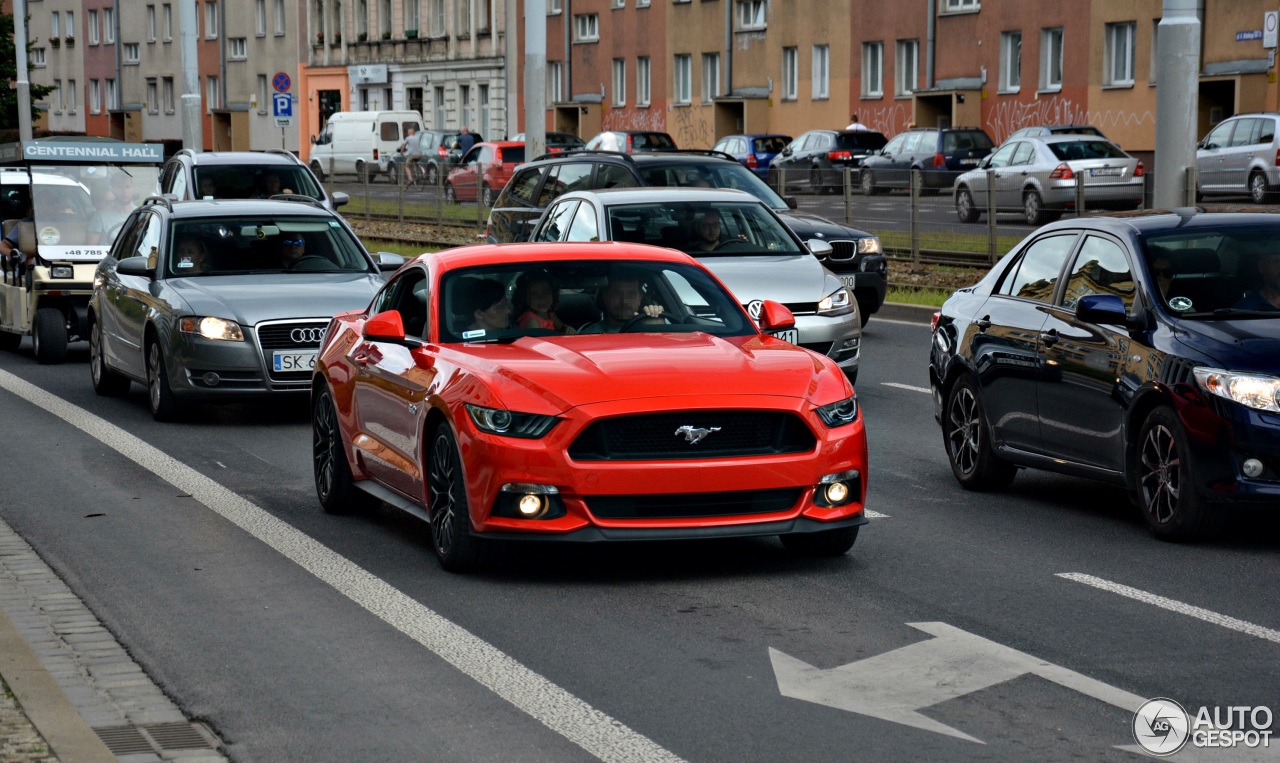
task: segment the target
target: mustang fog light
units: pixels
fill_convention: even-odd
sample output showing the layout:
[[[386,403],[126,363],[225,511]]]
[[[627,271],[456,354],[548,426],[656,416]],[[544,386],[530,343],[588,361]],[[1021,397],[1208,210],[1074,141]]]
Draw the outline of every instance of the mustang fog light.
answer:
[[[849,503],[856,499],[859,492],[860,482],[860,473],[857,469],[843,472],[822,476],[815,492],[815,504],[822,507],[838,507]]]
[[[557,487],[553,486],[528,483],[507,483],[502,486],[493,508],[493,515],[498,516],[523,519],[549,519],[563,516],[566,512]]]
[[[197,334],[206,339],[230,341],[244,341],[244,335],[238,323],[220,318],[214,317],[201,317],[191,316],[180,319],[180,330],[184,333]]]
[[[1260,477],[1263,473],[1265,469],[1264,465],[1259,459],[1251,458],[1244,461],[1241,467],[1244,476],[1252,479]]]
[[[72,265],[62,265],[56,264],[51,266],[51,278],[69,279],[74,277],[74,270]]]

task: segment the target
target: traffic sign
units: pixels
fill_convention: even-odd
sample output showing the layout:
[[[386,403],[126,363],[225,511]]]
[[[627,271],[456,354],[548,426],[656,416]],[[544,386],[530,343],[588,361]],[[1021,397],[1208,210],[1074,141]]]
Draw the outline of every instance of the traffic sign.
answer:
[[[277,92],[284,93],[288,92],[291,87],[291,79],[287,73],[283,72],[279,72],[274,75],[272,82],[273,87]]]
[[[281,128],[288,127],[292,126],[292,117],[275,117],[274,120],[275,126]]]
[[[273,116],[278,118],[283,117],[293,117],[292,100],[289,94],[285,93],[274,93],[272,99]]]

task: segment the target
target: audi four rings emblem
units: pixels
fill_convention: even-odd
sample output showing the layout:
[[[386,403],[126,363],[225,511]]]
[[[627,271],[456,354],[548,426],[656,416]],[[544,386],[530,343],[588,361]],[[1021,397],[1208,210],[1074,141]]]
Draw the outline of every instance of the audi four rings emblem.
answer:
[[[323,338],[326,328],[295,328],[290,333],[291,340],[295,343],[319,343]]]

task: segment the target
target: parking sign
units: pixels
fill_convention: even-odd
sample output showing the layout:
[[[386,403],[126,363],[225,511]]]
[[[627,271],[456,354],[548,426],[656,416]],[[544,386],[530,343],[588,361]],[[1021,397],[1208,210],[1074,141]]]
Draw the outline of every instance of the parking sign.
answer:
[[[291,96],[287,93],[274,93],[272,99],[273,117],[292,117],[292,101]]]

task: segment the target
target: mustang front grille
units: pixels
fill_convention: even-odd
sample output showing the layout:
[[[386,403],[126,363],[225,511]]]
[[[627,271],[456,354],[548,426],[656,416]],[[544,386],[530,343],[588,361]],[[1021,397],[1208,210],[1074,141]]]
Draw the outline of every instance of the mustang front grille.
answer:
[[[599,420],[589,425],[568,449],[569,457],[580,461],[603,460],[639,460],[694,459],[807,452],[815,447],[816,441],[810,429],[792,413],[746,410],[705,410],[697,411],[645,414]]]
[[[592,496],[585,499],[588,508],[594,516],[603,519],[651,519],[713,517],[773,513],[787,511],[796,504],[802,492],[801,488],[782,488],[765,490],[710,493],[646,495],[636,496]]]

